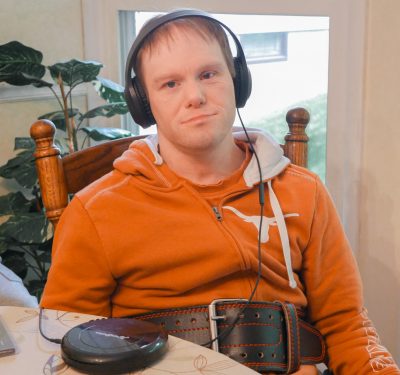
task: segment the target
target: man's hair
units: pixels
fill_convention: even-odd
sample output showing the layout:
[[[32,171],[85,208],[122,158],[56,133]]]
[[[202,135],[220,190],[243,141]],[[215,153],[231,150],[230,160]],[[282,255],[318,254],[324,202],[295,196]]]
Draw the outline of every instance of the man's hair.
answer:
[[[210,19],[199,17],[185,17],[171,21],[159,27],[148,35],[144,40],[137,55],[136,61],[134,63],[134,70],[136,75],[143,84],[143,52],[147,51],[151,54],[152,49],[156,47],[159,42],[173,40],[174,34],[177,30],[185,32],[195,32],[206,41],[217,40],[233,79],[235,76],[235,71],[232,53],[227,36],[220,24]]]

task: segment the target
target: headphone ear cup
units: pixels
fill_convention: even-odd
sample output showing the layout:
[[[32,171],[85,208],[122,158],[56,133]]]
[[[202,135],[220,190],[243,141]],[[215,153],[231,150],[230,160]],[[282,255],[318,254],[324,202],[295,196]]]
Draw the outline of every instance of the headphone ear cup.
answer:
[[[146,128],[156,123],[153,115],[151,109],[147,96],[144,89],[139,81],[136,76],[132,78],[130,83],[125,91],[125,98],[131,115],[135,122],[144,128]]]
[[[232,60],[234,61],[235,75],[234,80],[233,78],[235,91],[236,107],[241,108],[245,106],[247,100],[250,96],[252,87],[251,75],[246,63],[243,63],[241,58],[236,57]]]

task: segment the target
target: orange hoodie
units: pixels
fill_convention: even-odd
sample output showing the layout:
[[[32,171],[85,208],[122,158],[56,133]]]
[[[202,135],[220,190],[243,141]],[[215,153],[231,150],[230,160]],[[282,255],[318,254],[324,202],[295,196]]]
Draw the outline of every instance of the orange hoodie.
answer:
[[[218,298],[248,298],[257,279],[258,261],[257,248],[260,211],[258,186],[260,177],[255,159],[249,150],[243,133],[235,133],[237,144],[246,150],[247,157],[240,170],[219,184],[208,186],[198,186],[174,174],[157,154],[157,136],[134,142],[126,152],[114,162],[114,170],[77,194],[63,214],[55,234],[51,267],[41,303],[42,307],[101,315],[119,317],[168,308],[207,304]],[[255,131],[249,133],[259,157],[265,186],[265,204],[261,234],[262,264],[261,268],[262,278],[253,299],[261,301],[286,300],[307,311],[308,320],[322,333],[327,343],[330,360],[329,366],[337,374],[400,374],[391,356],[380,343],[376,333],[363,308],[361,284],[356,264],[332,201],[318,177],[310,171],[293,165],[283,156],[280,146],[265,134]]]

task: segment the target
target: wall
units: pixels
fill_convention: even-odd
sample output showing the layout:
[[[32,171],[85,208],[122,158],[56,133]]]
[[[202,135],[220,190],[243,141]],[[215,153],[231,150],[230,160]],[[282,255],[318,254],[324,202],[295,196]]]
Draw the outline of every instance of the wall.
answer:
[[[366,305],[385,345],[389,347],[400,364],[400,256],[400,196],[399,192],[400,182],[400,149],[398,145],[400,137],[400,128],[397,120],[400,98],[400,26],[400,2],[396,0],[369,0],[368,32],[366,56],[365,124],[363,137],[364,141],[362,169],[361,220],[359,262],[365,289]]]
[[[0,13],[0,44],[4,44],[12,40],[16,40],[43,53],[43,64],[48,65],[73,58],[83,59],[83,42],[81,0],[42,0],[38,1],[26,0],[1,0]],[[5,84],[0,84],[0,124],[1,128],[0,147],[0,166],[14,155],[13,149],[14,137],[19,136],[29,136],[29,126],[36,120],[38,116],[59,109],[49,90],[40,90],[41,97],[32,101],[28,99],[33,92],[37,93],[37,89],[33,89],[29,86],[21,87],[10,86]],[[0,179],[0,194],[4,194],[8,189],[12,189],[14,185],[12,182]],[[86,105],[85,97],[79,97],[77,104]],[[4,91],[12,96],[11,100],[4,100]],[[26,93],[23,97],[19,97],[22,93]]]

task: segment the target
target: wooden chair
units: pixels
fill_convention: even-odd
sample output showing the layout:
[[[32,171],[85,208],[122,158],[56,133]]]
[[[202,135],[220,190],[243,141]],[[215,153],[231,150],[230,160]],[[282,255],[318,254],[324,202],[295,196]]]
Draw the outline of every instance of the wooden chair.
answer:
[[[53,123],[47,120],[40,120],[31,125],[30,133],[36,144],[35,160],[43,202],[47,217],[52,223],[55,228],[62,213],[68,203],[68,195],[76,193],[84,187],[112,170],[113,161],[127,149],[131,142],[144,136],[129,137],[107,142],[61,157],[60,150],[54,145],[54,138],[56,129]],[[304,108],[295,108],[288,112],[286,118],[290,130],[285,137],[285,144],[281,145],[285,154],[294,164],[307,167],[307,147],[308,137],[304,131],[309,121],[309,114]]]

